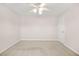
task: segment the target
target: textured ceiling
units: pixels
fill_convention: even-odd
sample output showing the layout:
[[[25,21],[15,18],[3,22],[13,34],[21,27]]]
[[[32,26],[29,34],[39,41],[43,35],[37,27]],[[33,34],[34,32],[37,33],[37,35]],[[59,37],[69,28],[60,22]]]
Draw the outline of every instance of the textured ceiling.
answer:
[[[29,4],[31,3],[5,3],[3,4],[2,5],[8,8],[15,13],[19,15],[24,15],[22,16],[27,15],[36,15],[32,12],[28,12],[32,9],[34,8]],[[66,11],[71,7],[74,5],[70,3],[47,3],[46,6],[49,10],[50,11],[46,11],[42,14],[45,15],[49,15],[56,16],[60,15]]]

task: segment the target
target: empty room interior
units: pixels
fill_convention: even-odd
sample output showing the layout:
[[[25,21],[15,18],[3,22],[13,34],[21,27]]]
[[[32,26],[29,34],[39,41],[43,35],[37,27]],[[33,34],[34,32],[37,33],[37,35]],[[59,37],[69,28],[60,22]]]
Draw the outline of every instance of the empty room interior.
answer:
[[[0,3],[0,56],[79,56],[79,45],[78,47],[79,43],[79,4],[77,3]]]

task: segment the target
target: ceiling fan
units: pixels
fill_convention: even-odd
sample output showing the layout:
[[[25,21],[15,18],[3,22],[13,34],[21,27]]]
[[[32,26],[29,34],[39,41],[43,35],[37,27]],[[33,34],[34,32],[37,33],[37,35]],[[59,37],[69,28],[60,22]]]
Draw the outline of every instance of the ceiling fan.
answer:
[[[44,3],[35,3],[30,5],[33,7],[35,7],[30,11],[36,13],[40,15],[44,14],[43,13],[43,11],[48,11],[48,8],[44,7],[47,5]]]

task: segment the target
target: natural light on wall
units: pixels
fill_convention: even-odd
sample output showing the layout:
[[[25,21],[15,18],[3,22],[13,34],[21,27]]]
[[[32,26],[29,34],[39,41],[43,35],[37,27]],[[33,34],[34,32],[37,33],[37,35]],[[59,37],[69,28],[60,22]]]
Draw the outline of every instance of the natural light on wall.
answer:
[[[35,13],[41,15],[43,14],[43,11],[48,11],[48,8],[44,7],[47,5],[44,3],[34,3],[36,4],[31,4],[32,7],[33,5],[33,9],[30,11]]]

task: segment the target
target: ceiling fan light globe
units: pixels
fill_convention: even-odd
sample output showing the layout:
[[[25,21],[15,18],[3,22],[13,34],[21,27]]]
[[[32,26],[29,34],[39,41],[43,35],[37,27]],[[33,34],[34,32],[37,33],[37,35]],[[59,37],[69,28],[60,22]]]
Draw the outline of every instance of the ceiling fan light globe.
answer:
[[[33,9],[33,12],[36,13],[37,13],[37,9]]]
[[[40,14],[38,15],[42,15],[42,11],[37,12]]]
[[[42,3],[38,6],[41,7],[43,7],[47,4],[43,3]]]

